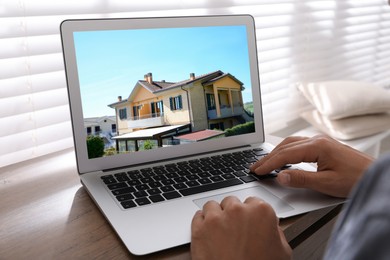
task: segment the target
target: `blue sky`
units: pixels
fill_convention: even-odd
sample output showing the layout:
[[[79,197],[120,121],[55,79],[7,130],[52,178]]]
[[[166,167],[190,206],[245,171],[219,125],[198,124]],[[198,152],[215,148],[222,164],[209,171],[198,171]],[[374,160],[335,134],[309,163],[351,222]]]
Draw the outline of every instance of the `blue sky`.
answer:
[[[244,83],[245,90],[243,94],[244,102],[252,101],[249,68],[249,61],[246,37],[246,28],[242,26],[220,26],[214,27],[151,29],[78,32],[74,33],[76,55],[83,105],[84,117],[91,117],[109,115],[114,115],[115,111],[106,105],[116,102],[118,95],[127,98],[138,80],[142,80],[145,74],[151,72],[155,81],[177,82],[189,78],[189,74],[201,75],[218,70],[232,74]]]

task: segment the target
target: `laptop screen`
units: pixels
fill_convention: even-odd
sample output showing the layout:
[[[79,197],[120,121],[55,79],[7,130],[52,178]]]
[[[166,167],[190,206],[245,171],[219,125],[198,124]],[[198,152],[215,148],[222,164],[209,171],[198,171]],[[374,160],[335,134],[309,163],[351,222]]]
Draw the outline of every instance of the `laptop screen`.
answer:
[[[253,68],[251,71],[251,56],[248,39],[248,26],[244,24],[182,26],[179,22],[174,26],[155,28],[95,28],[72,31],[74,58],[79,90],[86,148],[89,159],[142,152],[211,141],[222,142],[226,139],[255,132],[255,116],[261,117],[254,108],[253,86]]]

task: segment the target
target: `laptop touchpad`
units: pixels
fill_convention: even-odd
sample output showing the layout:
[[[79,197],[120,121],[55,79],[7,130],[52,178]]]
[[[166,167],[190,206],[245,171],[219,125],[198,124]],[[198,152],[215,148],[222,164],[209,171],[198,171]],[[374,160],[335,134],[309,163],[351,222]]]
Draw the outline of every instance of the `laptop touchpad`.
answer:
[[[255,186],[257,187],[253,187],[230,192],[217,195],[194,200],[194,202],[198,207],[202,209],[204,204],[208,201],[213,200],[219,203],[227,196],[234,196],[238,197],[243,202],[247,197],[257,197],[265,201],[271,205],[275,211],[277,215],[281,213],[289,211],[295,209],[286,202],[282,200],[264,188],[260,186]]]

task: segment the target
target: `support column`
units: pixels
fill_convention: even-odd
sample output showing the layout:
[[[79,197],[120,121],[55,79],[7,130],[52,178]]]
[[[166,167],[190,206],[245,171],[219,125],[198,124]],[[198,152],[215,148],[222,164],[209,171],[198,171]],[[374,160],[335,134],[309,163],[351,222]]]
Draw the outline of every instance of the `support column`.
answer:
[[[220,102],[218,94],[218,91],[217,86],[216,88],[213,84],[213,89],[215,101],[216,111],[217,117],[221,117]]]

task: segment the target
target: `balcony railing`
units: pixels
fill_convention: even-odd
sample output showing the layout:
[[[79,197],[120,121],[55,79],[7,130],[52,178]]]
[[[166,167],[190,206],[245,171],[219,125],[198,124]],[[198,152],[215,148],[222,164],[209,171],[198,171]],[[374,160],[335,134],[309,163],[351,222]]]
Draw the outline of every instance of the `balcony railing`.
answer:
[[[134,117],[128,120],[127,125],[128,123],[128,128],[141,128],[154,127],[161,126],[165,125],[165,122],[163,113],[157,113],[153,114],[143,115],[139,117]]]
[[[217,116],[217,112],[216,109],[210,110],[208,110],[208,118],[210,119],[214,119],[231,117],[240,115],[244,113],[244,110],[242,106],[234,106],[233,108],[229,106],[230,107],[226,106],[220,108],[220,116]]]

